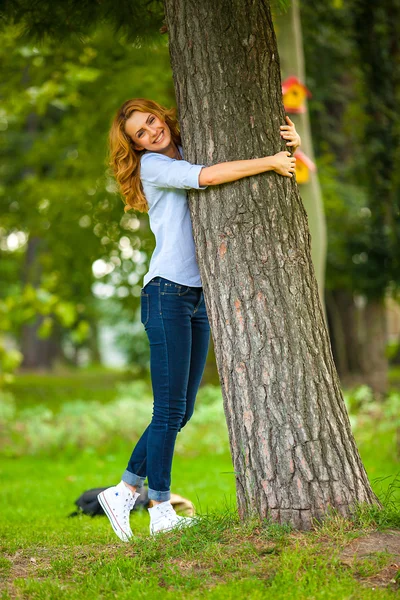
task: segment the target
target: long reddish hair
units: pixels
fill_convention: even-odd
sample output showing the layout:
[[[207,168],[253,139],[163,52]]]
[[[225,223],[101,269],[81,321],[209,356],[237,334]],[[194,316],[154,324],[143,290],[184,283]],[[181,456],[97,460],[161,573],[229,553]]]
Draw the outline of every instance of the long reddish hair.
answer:
[[[113,120],[109,134],[109,163],[112,169],[125,203],[124,212],[132,209],[142,212],[148,212],[149,208],[140,179],[140,159],[145,150],[137,151],[134,147],[134,143],[125,131],[125,123],[134,111],[147,112],[154,114],[169,126],[171,133],[171,138],[176,145],[181,144],[180,130],[175,108],[169,109],[152,100],[141,98],[135,98],[126,101],[119,109]]]

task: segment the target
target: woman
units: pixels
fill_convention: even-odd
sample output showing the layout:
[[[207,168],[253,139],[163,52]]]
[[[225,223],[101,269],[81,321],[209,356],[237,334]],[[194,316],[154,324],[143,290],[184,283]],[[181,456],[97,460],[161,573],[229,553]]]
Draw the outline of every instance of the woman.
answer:
[[[193,414],[195,400],[205,366],[210,336],[210,330],[196,256],[186,190],[191,188],[202,189],[272,170],[284,176],[292,177],[295,170],[295,158],[287,151],[261,158],[220,163],[210,166],[192,164],[184,160],[178,123],[174,109],[169,110],[153,101],[139,98],[126,101],[118,111],[110,131],[110,157],[114,173],[126,202],[125,211],[132,209],[149,213],[150,227],[155,236],[156,245],[141,291],[141,319],[150,342],[150,366],[154,400],[152,420],[135,446],[120,483],[99,494],[98,499],[120,540],[127,541],[132,537],[129,521],[130,512],[139,494],[137,490],[148,476],[148,496],[153,505],[150,510],[150,534],[194,524],[196,519],[177,515],[170,502],[171,469],[176,436]],[[287,117],[287,125],[281,126],[281,135],[293,149],[300,145],[300,139],[291,120]]]

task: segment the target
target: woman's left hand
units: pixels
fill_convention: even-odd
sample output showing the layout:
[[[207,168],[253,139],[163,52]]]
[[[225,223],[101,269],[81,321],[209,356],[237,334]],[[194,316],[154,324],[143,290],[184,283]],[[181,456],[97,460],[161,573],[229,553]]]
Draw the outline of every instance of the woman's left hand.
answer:
[[[288,146],[293,146],[293,150],[294,150],[301,145],[301,139],[295,128],[294,124],[286,114],[285,118],[288,124],[286,125],[280,126],[280,133],[283,138],[289,140],[286,144]]]

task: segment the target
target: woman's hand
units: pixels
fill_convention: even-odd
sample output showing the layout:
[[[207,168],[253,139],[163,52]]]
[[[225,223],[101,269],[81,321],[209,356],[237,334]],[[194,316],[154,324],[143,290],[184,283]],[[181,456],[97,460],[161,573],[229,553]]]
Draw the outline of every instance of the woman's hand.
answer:
[[[273,156],[274,164],[274,169],[278,174],[286,176],[292,177],[295,171],[295,167],[296,159],[289,151],[281,151]]]
[[[286,125],[280,126],[280,133],[283,138],[289,140],[286,144],[288,146],[293,146],[293,152],[301,145],[301,139],[295,128],[294,124],[287,115],[285,118],[288,124]]]

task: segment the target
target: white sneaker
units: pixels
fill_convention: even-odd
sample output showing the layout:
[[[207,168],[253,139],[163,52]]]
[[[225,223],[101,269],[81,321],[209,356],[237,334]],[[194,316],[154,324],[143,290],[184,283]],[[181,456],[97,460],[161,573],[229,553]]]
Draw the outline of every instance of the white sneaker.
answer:
[[[110,487],[99,493],[97,497],[99,502],[108,518],[117,536],[123,541],[128,542],[133,535],[129,522],[130,512],[140,494],[136,492],[134,493],[128,488],[122,480],[118,485]]]
[[[178,516],[169,500],[158,504],[148,509],[150,516],[150,534],[154,535],[162,531],[169,531],[173,529],[181,528],[194,525],[198,522],[198,518]]]

